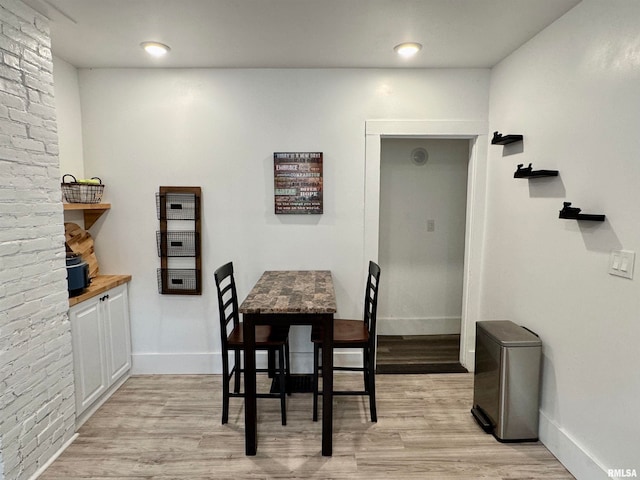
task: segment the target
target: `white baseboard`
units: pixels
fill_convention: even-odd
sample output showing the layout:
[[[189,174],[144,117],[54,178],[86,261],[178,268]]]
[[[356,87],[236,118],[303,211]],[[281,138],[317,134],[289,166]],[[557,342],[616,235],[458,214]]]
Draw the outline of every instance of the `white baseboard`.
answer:
[[[540,440],[546,447],[565,467],[573,475],[580,480],[606,480],[610,478],[607,473],[607,469],[600,464],[589,452],[565,431],[540,410],[539,425],[539,436]]]
[[[171,353],[167,354],[157,353],[134,353],[132,356],[132,374],[136,375],[155,374],[202,374],[221,373],[221,363],[220,354],[208,353]]]
[[[471,374],[471,372],[475,372],[475,349],[468,351],[466,357],[465,361],[461,361],[461,363]]]
[[[190,353],[186,354],[178,353],[168,354],[148,353],[132,354],[132,374],[137,375],[164,374],[222,374],[221,356],[219,352],[202,353]],[[313,352],[291,352],[292,373],[313,373]],[[362,366],[362,355],[360,350],[341,350],[334,354],[334,364],[341,366]],[[267,356],[265,352],[257,352],[256,360],[259,367],[267,367]]]
[[[58,451],[44,464],[28,479],[30,480],[34,480],[38,479],[41,474],[68,448],[75,440],[79,435],[78,433],[75,433],[70,439],[66,441]]]
[[[461,328],[461,317],[440,317],[418,318],[384,318],[378,317],[377,331],[378,335],[432,335],[455,334],[460,334]]]

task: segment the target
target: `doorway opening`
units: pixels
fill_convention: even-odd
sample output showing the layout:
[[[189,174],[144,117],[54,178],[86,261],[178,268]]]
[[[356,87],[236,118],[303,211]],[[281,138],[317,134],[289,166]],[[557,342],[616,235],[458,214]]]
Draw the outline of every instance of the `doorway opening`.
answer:
[[[466,372],[459,362],[459,351],[462,311],[469,146],[467,139],[382,138],[381,142],[380,165],[379,264],[385,269],[386,285],[381,291],[378,310],[378,343],[377,372],[382,373],[443,373]]]
[[[456,139],[466,141],[468,146],[468,166],[464,253],[464,264],[459,345],[459,363],[469,371],[474,371],[475,349],[475,324],[479,317],[481,299],[479,282],[482,265],[482,254],[485,213],[488,134],[488,125],[486,121],[477,120],[367,120],[365,128],[366,137],[365,152],[365,186],[364,241],[363,272],[371,259],[379,261],[381,153],[383,140],[390,138],[417,139]],[[389,281],[384,277],[383,282]],[[419,160],[423,157],[418,155]]]

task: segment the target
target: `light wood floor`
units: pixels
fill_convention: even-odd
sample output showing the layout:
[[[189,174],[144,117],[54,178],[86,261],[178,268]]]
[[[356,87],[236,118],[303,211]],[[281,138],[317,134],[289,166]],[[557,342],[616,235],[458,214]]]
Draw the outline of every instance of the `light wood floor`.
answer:
[[[367,400],[362,397],[339,397],[334,400],[334,457],[321,457],[321,422],[311,422],[312,403],[311,394],[293,394],[288,400],[288,426],[280,425],[279,400],[258,399],[258,455],[253,457],[244,456],[243,399],[231,399],[230,424],[220,425],[221,402],[220,395],[221,377],[216,375],[184,376],[140,376],[132,378],[82,426],[79,437],[39,479],[92,480],[133,479],[137,480],[272,479],[423,479],[454,480],[487,479],[569,479],[573,478],[541,443],[501,444],[474,424],[471,413],[473,374],[440,374],[436,375],[377,375],[378,397],[378,424],[370,423]],[[361,385],[361,377],[337,373],[336,388]]]

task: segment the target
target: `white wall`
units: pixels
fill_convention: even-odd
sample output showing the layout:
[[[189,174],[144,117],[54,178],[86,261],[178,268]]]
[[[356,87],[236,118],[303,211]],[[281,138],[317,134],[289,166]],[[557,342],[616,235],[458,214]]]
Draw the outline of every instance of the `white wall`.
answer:
[[[78,70],[72,65],[58,57],[54,57],[54,68],[56,107],[58,132],[59,136],[59,156],[61,173],[74,175],[77,179],[84,178],[84,165],[82,135],[82,120],[78,79]],[[66,181],[71,181],[68,176]]]
[[[178,70],[90,70],[79,71],[84,134],[85,171],[106,181],[105,198],[113,207],[92,230],[102,273],[132,273],[130,289],[133,345],[136,371],[215,371],[219,355],[218,322],[212,275],[215,268],[230,259],[236,264],[239,293],[243,298],[264,269],[328,269],[333,270],[340,316],[360,317],[364,276],[363,240],[365,120],[375,118],[487,120],[488,70]],[[200,185],[203,190],[203,237],[204,293],[201,297],[162,296],[157,294],[155,232],[158,228],[154,195],[160,185]],[[273,189],[272,156],[275,151],[324,151],[324,214],[320,216],[274,216],[273,211]],[[310,358],[299,352],[309,352],[308,331],[301,328],[292,347],[299,368],[308,369]]]
[[[387,138],[382,140],[380,175],[380,226],[379,261],[386,274],[386,287],[380,291],[378,318],[380,335],[415,335],[459,333],[462,307],[462,300],[469,140]],[[411,161],[411,152],[418,147],[426,148],[428,159],[426,165],[417,165]],[[428,229],[428,221],[433,221],[433,232]]]
[[[66,174],[71,174],[77,179],[85,178],[82,136],[82,122],[78,76],[77,68],[58,57],[53,56],[53,61],[58,135],[59,141],[59,157],[61,177]],[[84,219],[82,211],[64,211],[64,221],[75,223],[84,229]],[[65,177],[66,182],[72,181],[72,177]]]
[[[485,265],[483,279],[484,319],[510,319],[537,332],[542,338],[544,359],[541,410],[541,439],[579,479],[607,478],[607,468],[640,469],[639,361],[640,325],[640,287],[637,279],[629,280],[608,275],[609,252],[613,249],[640,251],[640,223],[638,215],[640,172],[640,2],[621,0],[585,0],[496,67],[491,74],[490,130],[525,135],[521,154],[517,148],[490,146]],[[602,224],[557,219],[563,201],[570,201],[587,213],[605,213],[608,220]],[[512,179],[517,163],[530,163],[537,169],[559,169],[560,178],[532,181]]]

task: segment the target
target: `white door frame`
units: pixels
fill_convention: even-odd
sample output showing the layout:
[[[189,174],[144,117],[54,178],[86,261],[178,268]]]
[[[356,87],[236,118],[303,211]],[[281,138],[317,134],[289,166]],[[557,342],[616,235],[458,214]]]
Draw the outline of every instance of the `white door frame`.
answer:
[[[468,172],[466,225],[464,259],[463,291],[461,325],[460,363],[470,371],[474,371],[475,349],[475,326],[480,309],[480,276],[482,264],[482,251],[485,217],[486,186],[487,170],[488,122],[482,121],[429,120],[367,120],[365,126],[365,165],[364,252],[363,267],[365,272],[370,259],[378,262],[379,240],[381,138],[413,138],[466,139],[470,140],[470,154]]]

